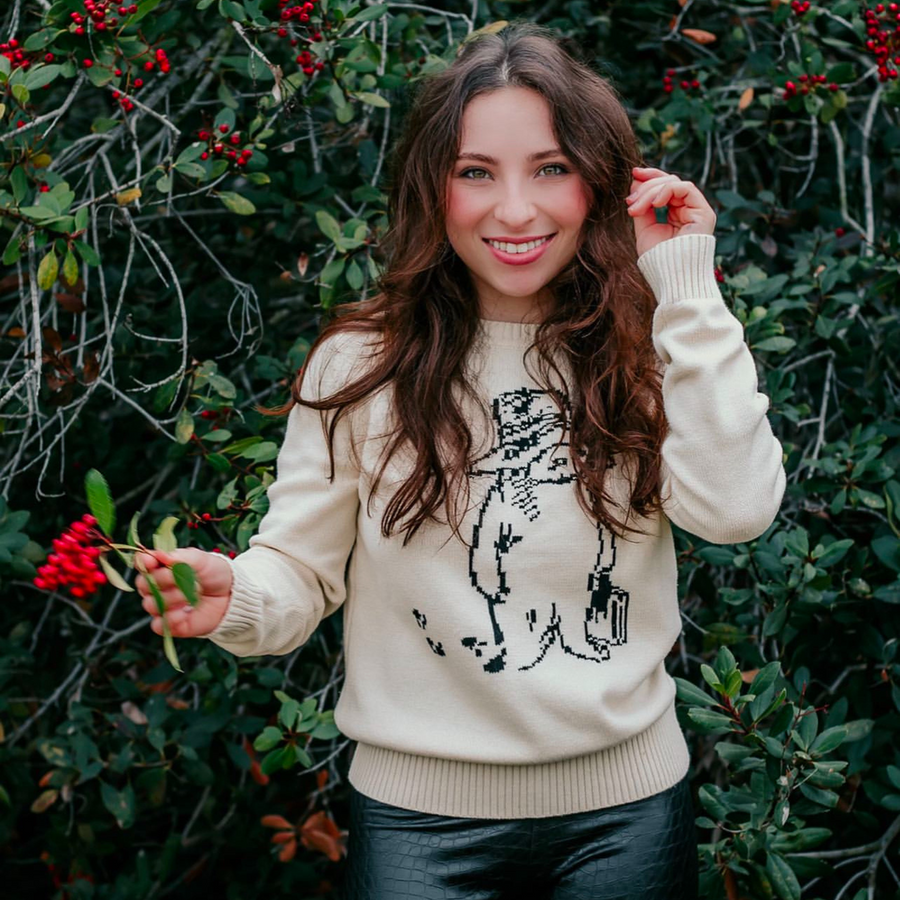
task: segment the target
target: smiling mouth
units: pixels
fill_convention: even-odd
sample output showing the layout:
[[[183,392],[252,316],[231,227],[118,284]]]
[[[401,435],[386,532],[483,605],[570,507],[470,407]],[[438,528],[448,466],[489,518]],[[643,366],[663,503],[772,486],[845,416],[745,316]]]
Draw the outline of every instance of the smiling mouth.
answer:
[[[532,239],[532,241],[544,241],[548,240],[554,236],[555,236],[556,232],[554,232]],[[487,238],[482,238],[483,242],[490,244],[493,239]],[[511,243],[516,244],[518,242],[510,241],[494,241],[497,243]],[[531,241],[520,241],[519,243],[530,243]]]

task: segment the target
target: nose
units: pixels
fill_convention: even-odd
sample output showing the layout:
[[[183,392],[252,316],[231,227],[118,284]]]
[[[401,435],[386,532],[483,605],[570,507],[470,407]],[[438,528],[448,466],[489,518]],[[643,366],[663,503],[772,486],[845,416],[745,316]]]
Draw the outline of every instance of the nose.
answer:
[[[495,207],[495,216],[498,222],[508,225],[512,231],[524,226],[536,217],[536,207],[526,187],[515,183],[511,183],[501,189],[501,195]]]

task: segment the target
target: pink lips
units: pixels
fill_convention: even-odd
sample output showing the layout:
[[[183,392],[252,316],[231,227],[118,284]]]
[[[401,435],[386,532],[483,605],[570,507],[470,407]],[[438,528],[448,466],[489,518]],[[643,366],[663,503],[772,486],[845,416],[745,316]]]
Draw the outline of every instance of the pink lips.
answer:
[[[494,247],[486,240],[484,242],[488,248],[498,260],[510,265],[522,265],[530,263],[538,259],[544,252],[555,237],[555,233],[544,243],[525,253],[509,253],[505,251],[501,251]]]

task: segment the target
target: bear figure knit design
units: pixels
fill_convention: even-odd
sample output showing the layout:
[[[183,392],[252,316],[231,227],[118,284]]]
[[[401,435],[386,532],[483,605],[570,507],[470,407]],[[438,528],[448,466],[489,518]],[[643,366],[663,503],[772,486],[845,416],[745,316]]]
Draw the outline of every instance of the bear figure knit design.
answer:
[[[542,491],[570,486],[577,477],[570,462],[568,441],[561,441],[565,420],[547,391],[524,388],[504,392],[493,399],[492,410],[498,440],[488,451],[474,461],[467,474],[470,479],[488,479],[486,491],[476,513],[469,556],[469,579],[485,606],[487,633],[461,638],[461,645],[483,660],[483,670],[489,673],[502,672],[508,665],[524,671],[537,665],[557,642],[566,654],[597,663],[610,659],[611,647],[626,643],[629,594],[612,581],[616,555],[615,535],[607,534],[598,523],[598,552],[586,579],[587,607],[550,597],[536,604],[517,604],[507,581],[518,554],[527,554],[528,525],[540,516]],[[446,656],[443,644],[426,638],[435,654]],[[413,609],[418,625],[425,630],[425,615]],[[562,394],[564,410],[570,412],[568,397]]]

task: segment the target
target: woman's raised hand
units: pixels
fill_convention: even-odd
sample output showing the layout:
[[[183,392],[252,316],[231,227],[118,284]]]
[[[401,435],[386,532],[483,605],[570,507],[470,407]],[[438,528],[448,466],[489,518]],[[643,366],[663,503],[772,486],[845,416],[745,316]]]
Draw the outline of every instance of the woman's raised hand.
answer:
[[[183,548],[168,552],[158,551],[136,553],[135,564],[138,570],[148,572],[155,582],[163,598],[169,630],[173,637],[199,637],[212,632],[223,618],[230,599],[233,579],[230,563],[220,555],[197,548]],[[194,570],[199,601],[193,608],[177,585],[169,566],[178,562],[188,563]],[[144,610],[152,616],[150,627],[158,635],[163,635],[163,623],[157,602],[144,575],[138,574],[134,584],[141,597]]]

